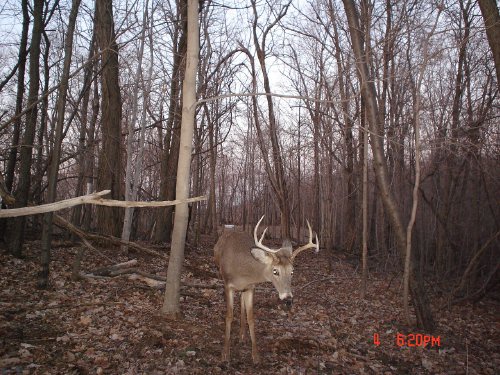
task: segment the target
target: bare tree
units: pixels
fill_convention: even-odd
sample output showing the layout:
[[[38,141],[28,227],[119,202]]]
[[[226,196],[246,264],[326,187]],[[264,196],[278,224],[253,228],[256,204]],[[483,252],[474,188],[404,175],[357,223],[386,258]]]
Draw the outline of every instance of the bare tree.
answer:
[[[353,51],[355,55],[358,75],[361,86],[361,92],[366,104],[366,113],[370,129],[370,142],[374,159],[374,166],[377,183],[385,209],[388,215],[395,233],[396,241],[402,260],[406,252],[406,237],[399,211],[395,203],[394,196],[390,189],[387,171],[387,163],[383,151],[383,140],[381,136],[381,124],[379,124],[379,118],[376,89],[369,70],[363,39],[359,23],[359,16],[355,4],[353,0],[343,0],[344,5],[349,25]],[[410,284],[412,296],[417,318],[417,324],[422,328],[428,331],[432,331],[434,327],[434,321],[424,292],[417,282],[413,273],[410,276]]]
[[[23,17],[23,22],[20,42],[19,47],[17,71],[18,72],[17,81],[16,104],[14,116],[15,118],[13,125],[12,137],[5,174],[5,184],[7,192],[12,192],[18,151],[17,150],[20,138],[21,130],[21,118],[20,114],[22,109],[25,86],[26,62],[28,53],[27,48],[30,19],[28,9],[28,0],[22,0],[21,5]],[[0,220],[0,238],[3,238],[5,234],[6,222],[5,220]],[[5,207],[5,202],[2,202],[2,207]]]
[[[421,127],[421,90],[425,72],[431,56],[429,50],[430,40],[434,33],[438,24],[442,8],[440,7],[435,18],[434,25],[423,41],[423,53],[422,62],[418,70],[415,81],[412,85],[414,93],[413,115],[414,119],[414,137],[415,159],[415,179],[412,194],[412,206],[409,220],[406,231],[406,247],[404,263],[404,271],[403,280],[404,284],[403,299],[403,304],[407,322],[409,326],[411,322],[409,303],[410,279],[413,273],[412,269],[413,265],[412,258],[412,238],[414,223],[415,225],[418,203],[421,172],[421,141],[420,137]]]
[[[143,22],[140,39],[139,55],[137,65],[136,76],[136,81],[133,88],[132,119],[129,124],[127,142],[127,158],[125,180],[125,199],[131,201],[136,200],[139,187],[139,179],[142,168],[145,137],[146,117],[146,110],[151,89],[153,60],[152,31],[148,13],[149,1],[145,1],[143,13]],[[138,95],[141,84],[143,89],[143,99],[140,123],[140,129],[139,142],[137,147],[138,151],[135,161],[135,170],[132,170],[133,158],[133,147],[134,134],[138,116]],[[130,238],[134,208],[129,206],[125,211],[121,240],[129,241]],[[144,48],[146,41],[146,30],[149,30],[150,54],[150,63],[148,75],[146,79],[147,85],[144,81],[142,66],[143,62]],[[122,246],[122,250],[126,250],[126,246]]]
[[[186,65],[183,87],[182,117],[179,161],[177,171],[176,194],[177,199],[183,199],[188,198],[190,189],[190,167],[196,108],[196,75],[198,66],[199,50],[198,0],[187,0],[187,34]],[[169,260],[164,300],[162,313],[176,317],[179,313],[180,282],[184,252],[185,240],[188,222],[189,211],[188,204],[184,203],[176,207],[171,249]]]
[[[80,110],[81,114],[80,119],[80,126],[77,152],[78,176],[76,186],[76,195],[79,196],[92,192],[93,178],[93,167],[89,167],[95,162],[92,153],[94,149],[94,139],[95,125],[97,118],[97,114],[99,111],[99,103],[97,91],[95,89],[96,94],[93,99],[93,105],[94,114],[89,121],[89,115],[90,95],[92,91],[92,83],[96,89],[98,84],[93,79],[96,64],[93,62],[86,64],[84,71],[83,85],[81,94],[82,100]],[[82,209],[82,206],[75,206],[72,215],[72,223],[77,226],[80,226],[82,219],[82,211],[87,213],[91,206]],[[92,61],[93,57],[96,52],[95,27],[94,28],[89,46],[88,61]]]
[[[172,200],[175,196],[176,177],[177,172],[180,142],[181,124],[181,93],[180,89],[184,73],[185,59],[187,44],[187,5],[186,0],[176,0],[176,7],[177,10],[175,22],[174,34],[172,37],[174,45],[173,50],[173,62],[170,86],[170,93],[167,123],[167,133],[163,142],[164,149],[162,155],[160,175],[160,189],[159,200]],[[172,230],[172,208],[168,208],[159,210],[156,219],[156,227],[154,237],[155,241],[160,242],[165,242],[169,240]]]
[[[57,103],[57,120],[55,132],[54,146],[50,160],[48,179],[48,184],[47,203],[51,203],[55,202],[57,193],[57,181],[61,152],[61,145],[63,137],[63,129],[65,118],[66,103],[68,86],[73,49],[73,39],[76,21],[80,5],[80,0],[73,0],[68,23],[68,27],[65,38],[64,53],[64,63]],[[42,288],[46,288],[48,284],[50,259],[50,253],[52,230],[53,213],[46,213],[43,218],[41,268],[39,276],[38,286]]]
[[[256,1],[252,0],[253,19],[252,24],[253,46],[255,49],[261,72],[263,79],[264,89],[266,93],[269,127],[269,134],[271,145],[271,159],[273,163],[272,168],[268,155],[267,147],[265,146],[264,135],[258,118],[257,103],[255,99],[254,104],[254,119],[257,130],[259,144],[266,166],[266,171],[272,187],[277,199],[281,217],[281,229],[283,238],[291,238],[290,225],[290,210],[288,198],[288,189],[285,177],[284,165],[282,158],[281,149],[278,137],[278,127],[271,90],[268,71],[266,66],[267,42],[270,33],[286,14],[291,2],[279,7],[276,18],[265,27],[259,39],[258,30],[258,25],[259,19]],[[252,79],[256,80],[256,76]]]
[[[122,149],[121,126],[122,108],[119,79],[118,47],[114,28],[113,11],[113,0],[96,0],[95,4],[96,30],[96,35],[101,54],[102,76],[101,82],[102,90],[102,102],[101,106],[102,112],[101,124],[102,146],[99,155],[99,161],[97,174],[97,190],[111,189],[111,199],[119,199],[123,196],[122,179]],[[97,207],[98,227],[101,232],[118,236],[120,232],[123,213],[119,208]]]
[[[16,202],[15,207],[27,207],[31,182],[31,177],[32,155],[37,122],[39,81],[40,74],[39,67],[41,37],[44,29],[43,18],[44,0],[34,0],[33,15],[34,21],[32,33],[30,49],[29,76],[30,81],[28,99],[27,105],[29,109],[26,114],[25,128],[20,149],[19,180],[15,195]],[[22,248],[24,239],[25,221],[24,217],[11,219],[7,241],[10,252],[19,258],[22,254]]]

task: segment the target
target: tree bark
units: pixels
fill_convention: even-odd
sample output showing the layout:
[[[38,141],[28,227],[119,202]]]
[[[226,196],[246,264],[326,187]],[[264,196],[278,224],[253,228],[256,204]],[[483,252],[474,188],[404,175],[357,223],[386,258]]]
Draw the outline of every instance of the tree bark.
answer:
[[[99,155],[97,185],[98,190],[110,189],[112,199],[119,199],[123,196],[122,179],[122,150],[121,127],[122,108],[119,81],[118,47],[114,28],[112,0],[96,0],[95,24],[97,41],[101,52],[102,75],[101,79],[102,93],[102,107],[101,130],[102,143]],[[97,214],[98,228],[101,233],[110,234],[116,237],[120,234],[123,213],[119,208],[98,207]]]
[[[67,33],[65,37],[63,70],[61,78],[60,87],[57,102],[57,121],[55,131],[54,147],[51,155],[48,176],[47,203],[53,203],[56,199],[56,191],[58,179],[58,174],[61,152],[61,147],[63,136],[63,128],[65,120],[66,101],[72,56],[73,39],[77,16],[81,0],[73,0],[69,17]],[[39,274],[38,287],[43,288],[47,288],[49,276],[50,254],[53,213],[50,212],[43,215],[43,221],[41,247],[41,269]]]
[[[136,73],[136,82],[134,87],[132,109],[132,119],[129,125],[127,141],[127,157],[125,181],[125,199],[131,201],[136,201],[138,192],[140,173],[142,169],[143,154],[145,138],[146,110],[150,89],[151,91],[152,66],[153,56],[151,56],[151,61],[148,75],[147,88],[145,86],[142,68],[143,59],[146,34],[146,30],[148,27],[148,11],[149,1],[146,0],[143,13],[143,24],[141,34],[138,62]],[[139,143],[137,147],[138,151],[135,162],[135,171],[132,170],[133,158],[133,145],[135,126],[138,116],[138,94],[140,86],[142,86],[143,92],[143,103],[140,122],[140,128]],[[130,239],[134,209],[133,207],[127,207],[125,211],[121,238],[126,241]],[[150,54],[154,53],[152,44],[150,47]],[[127,251],[127,246],[122,246],[122,251]],[[151,29],[149,34],[151,36]]]
[[[17,156],[17,149],[20,137],[21,119],[19,115],[22,110],[23,97],[25,89],[25,78],[27,54],[27,47],[30,19],[28,9],[28,0],[22,0],[23,23],[18,58],[18,75],[16,99],[16,109],[14,115],[16,119],[13,124],[13,129],[12,146],[9,151],[9,155],[5,178],[5,183],[8,190],[12,192],[15,168]]]
[[[189,197],[191,155],[195,121],[196,101],[196,76],[198,63],[199,49],[198,0],[187,0],[187,46],[185,76],[183,84],[183,102],[179,159],[177,172],[176,195],[177,199],[184,199]],[[171,250],[167,273],[167,278],[162,313],[172,317],[178,316],[180,311],[179,303],[180,295],[180,281],[184,256],[184,247],[189,215],[188,204],[178,204],[175,211],[175,218]]]
[[[32,155],[37,122],[38,108],[37,104],[38,98],[40,71],[40,65],[39,60],[41,51],[40,46],[44,26],[43,21],[43,14],[44,0],[34,0],[33,11],[33,15],[34,21],[31,40],[29,69],[30,79],[28,99],[27,105],[30,109],[26,114],[25,130],[20,148],[20,161],[18,187],[15,193],[16,204],[15,207],[26,207],[28,202],[31,180]],[[21,257],[24,237],[25,223],[25,217],[13,218],[10,224],[8,239],[7,242],[9,250],[14,256]]]
[[[478,0],[478,2],[484,21],[486,29],[487,38],[491,49],[493,53],[497,78],[497,84],[500,90],[500,16],[499,12],[498,3],[496,0]]]
[[[25,79],[27,55],[27,48],[30,19],[28,9],[28,0],[22,0],[21,4],[23,17],[23,23],[19,48],[18,59],[18,68],[16,103],[16,107],[14,115],[16,119],[13,124],[11,147],[9,151],[7,165],[5,173],[5,185],[6,189],[9,194],[12,192],[15,170],[17,159],[17,152],[21,131],[21,117],[18,115],[22,112],[23,97],[25,89]],[[6,222],[3,219],[0,223],[0,239],[5,237]],[[2,202],[2,208],[5,208],[5,202]]]
[[[77,159],[78,171],[78,177],[76,187],[76,194],[77,196],[85,194],[85,188],[87,176],[86,161],[88,158],[88,151],[89,142],[92,137],[90,133],[91,130],[93,135],[93,126],[88,127],[88,114],[92,81],[92,74],[95,63],[88,63],[84,70],[84,77],[81,95],[83,99],[80,109],[81,115],[80,129],[79,134],[78,155]],[[71,222],[76,226],[80,226],[82,218],[82,206],[77,206],[73,209]],[[89,46],[89,50],[88,61],[91,61],[96,50],[95,47],[95,28]]]
[[[173,37],[174,41],[178,43],[174,50],[172,74],[170,89],[170,96],[167,123],[167,133],[164,143],[164,150],[161,163],[160,180],[160,187],[159,200],[171,200],[175,198],[175,191],[176,181],[175,177],[177,173],[181,127],[180,126],[180,104],[181,96],[180,87],[184,73],[184,64],[186,53],[187,27],[187,12],[186,0],[179,0],[176,2],[178,9],[179,25],[175,32],[181,35]],[[158,211],[154,236],[155,242],[165,242],[169,241],[172,230],[172,208],[167,208]]]

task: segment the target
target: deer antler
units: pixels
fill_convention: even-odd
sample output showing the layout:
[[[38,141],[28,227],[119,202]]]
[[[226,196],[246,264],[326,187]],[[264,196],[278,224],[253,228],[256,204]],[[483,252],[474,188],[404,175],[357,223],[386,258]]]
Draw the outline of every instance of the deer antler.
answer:
[[[313,236],[312,229],[308,220],[306,220],[308,226],[309,232],[309,242],[305,245],[300,247],[293,251],[291,258],[291,262],[293,262],[294,258],[301,252],[307,249],[311,248],[315,248],[315,253],[319,252],[319,242],[317,234],[316,233],[315,239],[315,243],[313,243]]]
[[[265,215],[262,215],[262,216],[256,225],[254,229],[254,239],[256,247],[257,247],[267,252],[272,253],[277,253],[280,249],[273,250],[266,246],[262,244],[262,241],[268,228],[268,227],[265,228],[260,238],[260,240],[257,239],[257,234],[258,228],[263,219]]]

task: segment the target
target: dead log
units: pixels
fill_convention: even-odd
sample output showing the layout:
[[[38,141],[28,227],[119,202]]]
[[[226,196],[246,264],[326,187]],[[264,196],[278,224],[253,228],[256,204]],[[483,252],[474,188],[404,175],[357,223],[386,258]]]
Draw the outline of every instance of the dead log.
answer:
[[[93,275],[100,276],[114,276],[120,274],[119,272],[123,270],[123,269],[128,270],[135,270],[135,268],[131,268],[131,267],[136,266],[138,262],[137,259],[133,259],[131,260],[106,267],[104,267],[94,270],[91,272]]]

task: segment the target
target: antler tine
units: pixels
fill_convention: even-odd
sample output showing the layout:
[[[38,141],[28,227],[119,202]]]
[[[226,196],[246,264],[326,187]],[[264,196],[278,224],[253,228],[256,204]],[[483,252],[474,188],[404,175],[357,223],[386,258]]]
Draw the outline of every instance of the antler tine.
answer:
[[[262,244],[262,240],[263,240],[268,227],[265,228],[260,238],[260,240],[257,239],[257,236],[258,228],[263,219],[265,215],[262,215],[262,216],[256,225],[254,229],[254,240],[256,247],[257,247],[267,252],[271,253],[275,253],[279,251],[280,249],[273,250],[266,246]]]
[[[268,227],[266,227],[262,233],[260,238],[259,242],[262,243],[262,239],[263,240],[268,229]]]
[[[315,248],[315,253],[319,252],[319,242],[317,234],[315,236],[315,243],[313,243],[313,236],[312,229],[308,220],[306,219],[309,231],[309,241],[307,244],[300,247],[293,251],[291,258],[291,259],[293,263],[294,258],[301,252],[307,249],[311,248]]]

